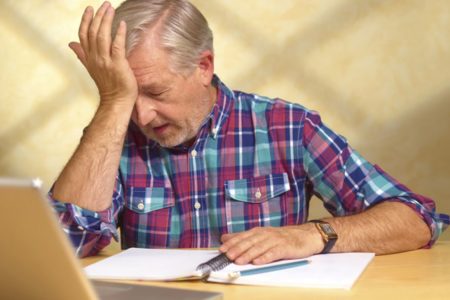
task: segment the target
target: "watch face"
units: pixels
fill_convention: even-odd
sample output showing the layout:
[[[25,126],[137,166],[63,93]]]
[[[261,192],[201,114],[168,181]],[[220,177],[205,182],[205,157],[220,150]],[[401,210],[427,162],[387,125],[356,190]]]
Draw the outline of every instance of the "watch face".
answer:
[[[336,233],[330,225],[331,224],[325,223],[321,223],[320,226],[324,232],[329,238],[333,238],[337,237],[337,235]]]

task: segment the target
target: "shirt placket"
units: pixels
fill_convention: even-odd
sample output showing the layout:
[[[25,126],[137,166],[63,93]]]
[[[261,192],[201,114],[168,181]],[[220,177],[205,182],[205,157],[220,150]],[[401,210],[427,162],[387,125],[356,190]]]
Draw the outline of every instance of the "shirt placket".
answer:
[[[209,245],[208,223],[207,217],[206,194],[206,178],[204,162],[200,148],[198,144],[189,150],[189,163],[190,171],[189,169],[191,187],[190,188],[191,202],[193,214],[192,223],[193,234],[192,235],[192,247],[205,248]]]

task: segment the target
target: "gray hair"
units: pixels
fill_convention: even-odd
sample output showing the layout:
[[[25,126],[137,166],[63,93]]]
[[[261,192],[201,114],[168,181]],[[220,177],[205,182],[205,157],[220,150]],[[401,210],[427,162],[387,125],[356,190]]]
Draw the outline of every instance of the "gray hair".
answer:
[[[213,35],[205,18],[198,9],[187,0],[126,0],[117,8],[113,22],[112,31],[113,38],[117,31],[120,21],[125,21],[127,25],[126,50],[127,55],[131,52],[136,45],[141,41],[143,33],[154,25],[160,20],[162,23],[160,35],[161,47],[168,52],[171,62],[174,71],[189,72],[193,70],[197,64],[201,53],[207,50],[213,51]]]

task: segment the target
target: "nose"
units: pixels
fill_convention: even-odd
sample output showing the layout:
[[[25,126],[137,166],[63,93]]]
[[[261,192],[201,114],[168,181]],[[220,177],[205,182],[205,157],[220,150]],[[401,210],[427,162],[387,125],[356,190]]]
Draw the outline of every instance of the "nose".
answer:
[[[156,116],[156,111],[154,106],[151,102],[151,101],[147,99],[143,99],[143,97],[139,96],[135,104],[135,117],[137,122],[139,126],[144,127],[150,123]]]

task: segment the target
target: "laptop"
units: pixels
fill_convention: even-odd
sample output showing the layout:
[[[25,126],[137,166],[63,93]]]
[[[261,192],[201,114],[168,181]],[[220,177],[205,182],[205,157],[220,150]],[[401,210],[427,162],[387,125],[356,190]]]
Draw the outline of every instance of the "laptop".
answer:
[[[1,234],[0,257],[0,294],[2,299],[65,299],[69,300],[113,299],[205,299],[211,300],[222,299],[222,294],[217,292],[210,292],[142,285],[125,284],[112,282],[91,281],[86,277],[73,248],[58,222],[55,212],[41,190],[41,182],[37,180],[28,180],[0,178],[0,222]]]

